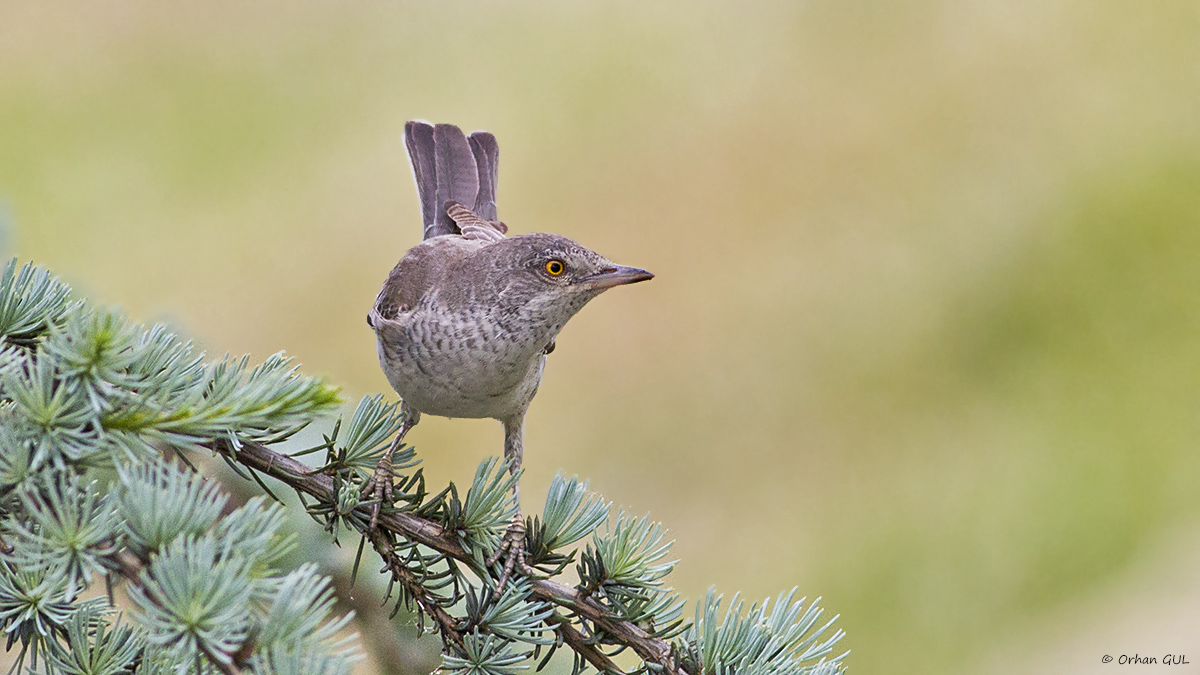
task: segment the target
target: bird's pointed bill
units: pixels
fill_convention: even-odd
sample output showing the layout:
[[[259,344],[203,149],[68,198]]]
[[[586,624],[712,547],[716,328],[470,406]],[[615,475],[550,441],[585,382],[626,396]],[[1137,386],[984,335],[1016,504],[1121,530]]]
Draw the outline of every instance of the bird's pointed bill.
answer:
[[[580,279],[578,283],[601,289],[630,284],[652,279],[654,275],[646,270],[634,267],[618,265],[606,268],[596,273]]]

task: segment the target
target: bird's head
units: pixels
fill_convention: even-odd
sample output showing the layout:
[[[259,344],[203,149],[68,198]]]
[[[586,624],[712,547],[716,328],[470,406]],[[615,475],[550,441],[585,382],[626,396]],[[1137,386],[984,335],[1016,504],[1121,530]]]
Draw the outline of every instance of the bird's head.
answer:
[[[537,233],[507,238],[488,247],[498,287],[502,288],[500,296],[515,305],[519,305],[527,316],[535,316],[546,321],[555,332],[590,300],[610,288],[652,279],[654,275],[643,269],[617,264],[568,238],[557,235]]]
[[[591,250],[565,237],[540,233],[512,237],[505,243],[515,256],[516,272],[526,284],[557,296],[595,295],[609,288],[652,279],[654,275],[643,269],[616,264]]]

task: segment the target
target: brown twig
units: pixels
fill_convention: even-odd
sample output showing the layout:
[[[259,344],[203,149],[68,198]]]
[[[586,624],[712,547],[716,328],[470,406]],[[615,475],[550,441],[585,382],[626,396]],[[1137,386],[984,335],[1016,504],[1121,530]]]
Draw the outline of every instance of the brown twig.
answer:
[[[662,666],[668,675],[691,675],[676,662],[669,643],[650,635],[636,625],[611,614],[605,607],[576,589],[543,579],[530,579],[533,596],[568,609],[629,648],[645,661]],[[296,490],[326,502],[336,501],[332,477],[321,473],[315,473],[307,465],[256,442],[243,442],[239,450],[233,451],[225,442],[218,442],[213,448],[246,466],[279,480]],[[378,520],[379,528],[428,547],[446,556],[471,564],[472,560],[455,536],[444,531],[438,523],[404,512],[380,513]],[[576,649],[565,633],[560,631],[567,645],[596,665],[587,654]],[[612,662],[606,658],[606,668],[619,671]],[[580,634],[580,646],[596,648],[585,643]],[[374,538],[371,543],[379,550]]]
[[[376,528],[367,531],[367,535],[377,553],[382,557],[393,577],[415,601],[423,612],[437,623],[443,637],[462,647],[464,642],[461,633],[456,627],[457,621],[432,599],[426,590],[395,554],[393,541],[386,531]]]
[[[336,596],[338,614],[354,613],[358,630],[368,651],[377,663],[386,664],[389,675],[428,675],[438,663],[432,657],[431,643],[423,640],[413,641],[403,640],[389,608],[369,595],[355,595],[354,573],[336,564],[322,565],[322,572],[330,577]],[[229,480],[232,475],[243,479],[252,472],[239,468],[231,474],[218,476],[226,490],[234,496],[226,506],[228,512],[246,504],[251,497],[262,493],[262,488],[255,483]],[[245,663],[248,658],[235,654],[235,663]],[[248,641],[246,647],[253,647]],[[229,461],[227,456],[221,460]]]
[[[547,620],[562,637],[564,643],[590,663],[602,674],[607,673],[621,673],[620,668],[594,644],[587,642],[586,638],[576,629],[567,618],[555,612]]]

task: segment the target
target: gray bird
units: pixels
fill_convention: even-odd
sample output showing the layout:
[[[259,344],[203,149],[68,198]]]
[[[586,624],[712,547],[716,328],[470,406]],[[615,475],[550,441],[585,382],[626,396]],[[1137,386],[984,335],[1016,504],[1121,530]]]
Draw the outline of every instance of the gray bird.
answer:
[[[493,135],[480,130],[465,136],[457,126],[446,124],[433,125],[420,120],[406,123],[405,140],[416,183],[424,225],[424,240],[406,253],[390,273],[368,315],[368,324],[375,330],[381,367],[402,401],[404,423],[364,491],[377,500],[371,526],[377,521],[379,504],[392,504],[392,455],[422,414],[459,418],[493,418],[504,424],[507,468],[515,475],[522,462],[524,416],[539,386],[547,354],[554,349],[557,333],[586,303],[611,287],[652,279],[653,275],[642,269],[619,265],[563,236],[537,233],[506,237],[507,225],[497,220],[496,193],[499,148]],[[500,587],[515,564],[525,570],[523,521],[518,515],[489,565],[507,551]]]

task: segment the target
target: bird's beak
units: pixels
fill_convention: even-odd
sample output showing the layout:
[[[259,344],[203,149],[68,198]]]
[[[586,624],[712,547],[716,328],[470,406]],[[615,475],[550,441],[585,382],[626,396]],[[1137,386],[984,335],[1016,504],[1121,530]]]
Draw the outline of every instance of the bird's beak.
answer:
[[[619,265],[606,268],[596,273],[580,279],[577,283],[597,289],[606,289],[616,286],[630,284],[652,279],[655,275],[645,270],[633,267]]]

